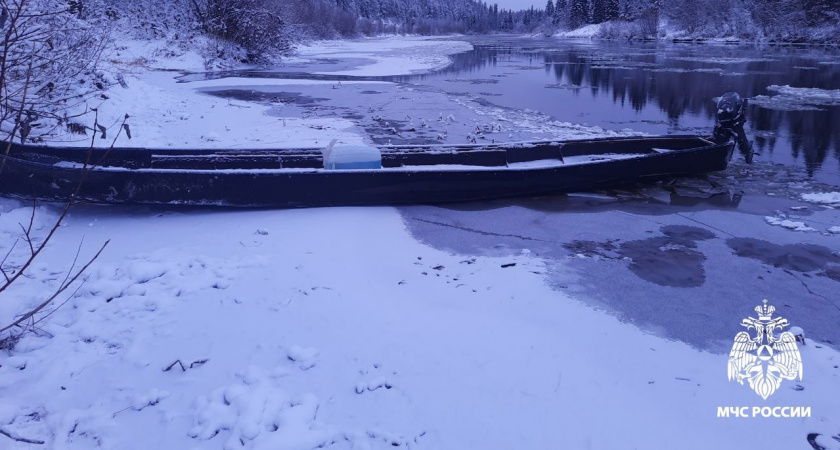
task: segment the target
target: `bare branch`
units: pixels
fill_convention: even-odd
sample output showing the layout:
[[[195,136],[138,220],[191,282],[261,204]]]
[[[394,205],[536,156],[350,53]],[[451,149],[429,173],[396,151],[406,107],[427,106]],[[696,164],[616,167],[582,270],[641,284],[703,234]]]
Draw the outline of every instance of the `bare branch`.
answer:
[[[55,293],[36,307],[20,317],[12,323],[4,328],[0,329],[0,333],[15,327],[28,320],[33,319],[36,314],[48,305],[78,279],[101,254],[109,243],[111,240],[107,240],[93,257],[70,279],[68,283],[63,284]]]
[[[75,267],[84,242],[84,235],[80,241],[80,242],[76,252],[72,263],[70,268],[68,270],[64,280],[63,280],[61,284],[63,287],[66,283],[70,275]]]
[[[31,444],[42,445],[46,442],[39,440],[29,439],[14,435],[4,429],[0,428],[0,434],[4,435],[9,438],[16,441]]]
[[[33,205],[29,223],[27,228],[24,228],[22,224],[19,224],[24,233],[25,239],[29,246],[31,254],[34,254],[33,241],[31,237],[31,231],[34,223],[36,207],[37,205],[37,200],[33,200]]]
[[[4,291],[20,277],[32,263],[38,255],[41,252],[60,226],[61,222],[66,216],[75,199],[75,194],[73,194],[59,217],[45,238],[41,243],[13,276],[13,277],[0,287],[0,293]]]
[[[68,296],[64,301],[56,306],[51,310],[34,321],[33,325],[37,324],[46,319],[72,299],[84,285],[86,280],[83,280],[73,292],[73,293]]]
[[[109,149],[113,149],[116,142],[119,136],[125,127],[127,119],[129,118],[128,114],[126,114],[120,126],[117,131],[116,135],[113,140]]]
[[[30,235],[29,236],[29,232],[30,231],[25,228],[24,228],[23,224],[19,224],[20,227],[24,235],[24,239],[28,244],[30,249],[30,253],[34,256],[35,251],[33,247],[32,239]]]
[[[8,258],[13,251],[17,244],[20,240],[20,238],[17,238],[12,245],[9,250],[4,257],[2,261],[0,261],[0,270],[4,276],[7,282],[9,281],[9,278],[3,268]]]
[[[21,139],[22,143],[35,134],[41,139],[59,127],[67,111],[92,98],[107,84],[95,70],[107,45],[110,25],[102,22],[79,20],[78,15],[67,14],[68,10],[63,0],[45,0],[38,2],[3,0],[1,5],[7,10],[5,24],[0,35],[0,131],[8,141],[0,165],[2,171],[12,139]],[[36,120],[41,127],[30,127],[30,123]]]

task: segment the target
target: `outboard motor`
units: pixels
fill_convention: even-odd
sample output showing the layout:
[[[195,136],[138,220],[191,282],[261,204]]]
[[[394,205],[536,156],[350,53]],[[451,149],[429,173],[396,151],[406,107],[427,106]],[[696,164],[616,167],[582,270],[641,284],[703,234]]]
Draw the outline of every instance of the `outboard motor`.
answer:
[[[747,163],[752,163],[754,153],[751,142],[747,138],[743,126],[746,121],[746,116],[747,100],[742,98],[737,92],[727,92],[720,97],[717,103],[716,125],[714,131],[714,139],[719,142],[723,142],[733,139],[736,143],[740,152]]]

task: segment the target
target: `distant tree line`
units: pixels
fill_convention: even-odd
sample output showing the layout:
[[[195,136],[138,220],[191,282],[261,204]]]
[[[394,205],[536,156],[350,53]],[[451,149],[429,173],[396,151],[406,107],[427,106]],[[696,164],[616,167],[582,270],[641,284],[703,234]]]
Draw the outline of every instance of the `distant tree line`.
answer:
[[[543,25],[547,17],[543,10],[534,8],[520,11],[507,10],[475,0],[191,0],[174,0],[164,3],[138,0],[70,0],[75,4],[84,5],[85,11],[110,11],[108,17],[115,18],[126,16],[136,18],[136,26],[142,28],[142,34],[160,37],[197,31],[216,40],[217,47],[213,50],[219,58],[229,57],[235,50],[229,43],[243,51],[236,59],[249,62],[267,61],[292,49],[295,43],[311,39],[323,39],[391,34],[409,34],[432,35],[457,33],[530,32]]]
[[[840,9],[833,0],[546,0],[546,6],[515,11],[477,0],[171,0],[163,3],[149,0],[50,0],[66,3],[67,9],[80,19],[110,21],[126,18],[137,38],[152,37],[184,42],[197,33],[211,38],[211,43],[205,53],[210,60],[232,60],[256,63],[270,60],[291,50],[296,43],[307,40],[391,34],[433,35],[455,33],[477,34],[500,33],[540,33],[548,35],[590,24],[605,24],[601,29],[602,37],[625,38],[654,38],[662,36],[662,26],[687,36],[710,37],[731,36],[755,40],[779,40],[789,42],[840,42]]]
[[[516,11],[499,8],[497,4],[491,4],[474,0],[334,0],[334,4],[357,19],[353,30],[341,30],[365,34],[398,33],[423,34],[515,32],[526,32],[535,29],[546,16],[544,11],[532,8],[526,10]]]
[[[709,37],[723,37],[728,36],[756,40],[795,42],[840,42],[840,8],[836,0],[756,0],[747,2],[740,0],[548,0],[545,9],[553,24],[561,28],[572,29],[585,25],[612,22],[619,24],[633,24],[636,28],[631,28],[636,34],[628,37],[657,37],[661,24],[667,24],[670,31],[683,32],[686,36]]]
[[[321,3],[323,9],[333,5],[340,10],[332,15],[351,16],[333,25],[333,30],[341,35],[395,33],[438,34],[453,32],[469,33],[528,32],[539,31],[549,35],[560,29],[573,29],[590,24],[610,23],[612,27],[623,31],[623,37],[656,37],[662,33],[661,25],[665,23],[670,31],[696,37],[735,37],[753,40],[779,40],[787,42],[840,42],[840,8],[835,0],[547,0],[544,9],[532,8],[517,11],[501,9],[497,5],[474,0],[309,0],[295,3]],[[612,28],[605,26],[606,34]]]
[[[175,0],[162,9],[172,9],[174,4],[180,4],[202,33],[219,40],[217,52],[220,58],[234,50],[222,43],[233,43],[245,50],[241,60],[258,62],[286,52],[301,40],[393,34],[408,34],[431,35],[458,33],[479,34],[501,32],[530,32],[554,22],[545,10],[533,8],[519,11],[508,10],[476,0],[193,0]],[[147,0],[127,0],[128,4],[147,5]]]

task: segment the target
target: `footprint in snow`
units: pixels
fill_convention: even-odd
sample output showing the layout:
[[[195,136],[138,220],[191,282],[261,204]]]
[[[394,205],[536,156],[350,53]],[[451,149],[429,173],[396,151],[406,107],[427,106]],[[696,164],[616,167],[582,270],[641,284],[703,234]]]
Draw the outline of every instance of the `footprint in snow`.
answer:
[[[317,364],[317,358],[319,354],[318,350],[311,348],[306,348],[296,345],[292,345],[287,351],[287,358],[291,361],[296,362],[301,370],[309,370]]]
[[[362,381],[358,383],[355,388],[355,392],[358,394],[362,394],[367,391],[372,392],[382,388],[389,390],[393,388],[393,384],[384,377],[379,377],[369,381]]]
[[[355,388],[355,392],[358,394],[362,394],[366,392],[372,392],[381,389],[389,390],[393,388],[394,384],[390,376],[374,376],[379,374],[381,369],[381,365],[377,363],[373,365],[373,370],[361,370],[360,373],[364,376],[373,376],[372,378],[360,381]],[[389,375],[396,375],[396,372],[393,372]]]
[[[217,389],[207,396],[197,398],[197,408],[194,425],[187,433],[191,438],[205,440],[221,440],[223,448],[324,448],[334,441],[334,433],[317,422],[318,400],[313,394],[290,395],[279,386],[277,377],[251,366],[235,383]]]

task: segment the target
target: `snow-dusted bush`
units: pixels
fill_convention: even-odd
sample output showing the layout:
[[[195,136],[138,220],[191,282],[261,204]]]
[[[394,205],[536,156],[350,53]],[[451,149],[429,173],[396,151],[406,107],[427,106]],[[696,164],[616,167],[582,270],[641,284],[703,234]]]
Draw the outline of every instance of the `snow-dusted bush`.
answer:
[[[740,0],[673,0],[663,6],[662,14],[667,22],[666,30],[677,30],[676,34],[687,38],[698,37],[709,37],[722,38],[726,37],[745,38],[755,38],[755,27],[749,11]]]
[[[203,31],[209,35],[225,42],[234,44],[244,49],[246,62],[258,63],[268,61],[273,57],[286,53],[292,48],[293,36],[289,24],[287,3],[276,0],[195,0],[195,13]],[[219,50],[225,49],[225,45],[219,44]],[[216,55],[222,59],[227,55]]]
[[[180,39],[189,37],[186,33],[196,30],[197,26],[193,13],[193,3],[189,0],[169,0],[165,2],[149,0],[73,0],[81,7],[79,17],[89,22],[99,24],[107,22],[118,27],[121,38],[147,39]]]
[[[108,79],[96,69],[102,53],[109,41],[107,22],[96,23],[84,19],[84,10],[81,2],[57,0],[0,0],[0,26],[2,30],[3,50],[0,56],[0,134],[3,140],[38,141],[58,126],[64,125],[74,116],[86,112],[86,101],[107,87]]]
[[[620,40],[634,40],[643,38],[644,36],[639,23],[621,20],[617,20],[602,24],[598,37],[607,39]]]
[[[772,41],[840,43],[840,12],[835,3],[817,0],[760,0],[752,9],[752,16],[764,39]]]

